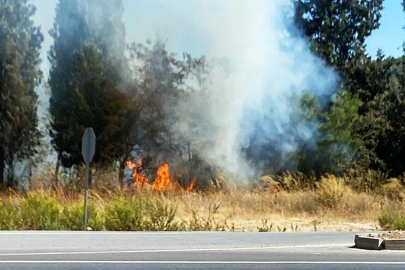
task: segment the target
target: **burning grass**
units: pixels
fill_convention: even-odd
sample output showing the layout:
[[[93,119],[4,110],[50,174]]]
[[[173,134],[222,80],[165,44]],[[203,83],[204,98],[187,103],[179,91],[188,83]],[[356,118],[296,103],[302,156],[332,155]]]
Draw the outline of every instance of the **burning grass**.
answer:
[[[181,188],[161,190],[150,184],[130,190],[94,190],[90,191],[89,225],[93,230],[140,231],[207,230],[279,232],[288,231],[333,231],[364,230],[382,228],[398,228],[401,224],[405,206],[401,198],[402,186],[395,188],[396,196],[387,193],[395,181],[388,181],[380,193],[358,192],[346,185],[343,179],[328,175],[312,186],[301,190],[283,188],[279,182],[267,180],[271,184],[266,187],[216,189],[201,191],[193,191]],[[82,230],[82,195],[60,188],[56,191],[40,190],[23,195],[13,192],[3,193],[0,205],[0,229],[5,230],[39,229],[50,230]],[[166,175],[162,173],[159,185],[168,187]],[[277,188],[271,186],[277,184]]]
[[[405,229],[404,220],[405,213],[404,188],[400,179],[391,179],[381,178],[378,174],[354,175],[345,178],[328,175],[318,179],[298,173],[294,174],[288,173],[278,177],[265,176],[253,185],[237,188],[230,185],[225,176],[218,177],[216,185],[202,189],[196,186],[197,182],[196,177],[186,185],[179,184],[177,179],[171,178],[169,165],[164,163],[158,168],[153,178],[143,173],[141,161],[127,163],[133,174],[134,184],[131,188],[123,190],[113,188],[114,184],[100,185],[109,182],[98,179],[90,193],[89,218],[89,226],[94,230],[135,231],[145,231],[208,230],[278,232],[289,231],[339,231],[383,229]],[[82,230],[83,195],[69,184],[61,185],[54,190],[37,184],[37,190],[24,194],[9,190],[0,194],[0,230],[7,230]]]

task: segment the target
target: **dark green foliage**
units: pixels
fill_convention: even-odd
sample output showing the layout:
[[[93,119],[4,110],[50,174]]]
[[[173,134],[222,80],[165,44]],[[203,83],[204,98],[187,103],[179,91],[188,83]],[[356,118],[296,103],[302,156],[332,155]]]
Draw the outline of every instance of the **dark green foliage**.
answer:
[[[97,138],[97,148],[95,161],[102,163],[109,163],[120,158],[126,148],[125,139],[129,131],[127,127],[130,113],[130,107],[128,99],[121,89],[125,81],[125,65],[124,48],[125,31],[121,18],[123,14],[122,1],[100,1],[88,0],[84,1],[72,0],[59,0],[54,28],[51,32],[54,42],[49,54],[49,58],[51,65],[49,84],[51,89],[50,110],[52,117],[52,125],[51,136],[53,140],[53,144],[64,166],[68,167],[82,162],[81,153],[81,139],[84,129],[90,126],[94,128]]]
[[[149,153],[158,151],[160,160],[169,162],[174,161],[178,164],[177,168],[185,171],[181,172],[185,179],[191,180],[188,169],[192,162],[196,163],[198,158],[191,147],[192,142],[182,137],[180,130],[186,128],[179,125],[179,118],[184,117],[180,112],[189,115],[196,114],[198,110],[188,105],[187,110],[183,107],[197,97],[204,98],[203,91],[198,91],[187,84],[187,80],[193,79],[199,83],[198,88],[205,81],[206,67],[205,57],[194,58],[184,53],[182,58],[168,51],[164,41],[158,38],[153,41],[147,41],[146,45],[133,43],[129,48],[130,56],[130,61],[133,65],[131,70],[133,86],[127,91],[130,96],[134,112],[131,116],[132,122],[135,126],[132,130],[131,135],[126,138],[139,145],[142,151]],[[149,159],[144,165],[144,169],[155,170],[154,166],[158,163],[156,159]],[[192,130],[196,132],[204,128],[201,120],[197,125],[192,126]]]
[[[401,159],[405,155],[404,126],[405,121],[404,90],[405,84],[404,61],[404,57],[396,59],[392,58],[385,58],[380,52],[376,60],[372,60],[368,57],[363,57],[350,69],[352,72],[347,83],[348,89],[353,93],[357,93],[363,102],[359,110],[361,119],[356,134],[362,139],[365,146],[369,151],[370,155],[370,165],[372,169],[379,169],[388,172],[393,176],[397,176],[402,174],[405,168]]]
[[[342,84],[346,91],[339,94],[337,99],[327,108],[321,119],[319,147],[315,159],[320,157],[326,167],[320,170],[326,172],[346,172],[350,169],[355,168],[365,173],[368,169],[380,170],[393,176],[400,176],[405,169],[402,159],[405,155],[404,127],[405,123],[404,89],[405,85],[404,57],[397,58],[385,57],[382,51],[378,51],[376,59],[373,59],[364,52],[365,39],[379,26],[383,0],[328,1],[324,0],[297,0],[296,5],[296,14],[295,21],[302,34],[311,41],[313,51],[338,70],[341,76]]]
[[[34,6],[28,3],[28,0],[0,0],[0,131],[0,180],[2,180],[5,165],[11,166],[16,159],[22,159],[31,155],[34,151],[35,146],[38,144],[39,133],[37,130],[37,103],[38,97],[33,88],[39,85],[41,76],[39,68],[41,44],[43,39],[40,29],[34,25],[32,18],[36,10]],[[12,178],[13,174],[9,174],[8,186],[14,186],[16,184]]]
[[[318,146],[324,159],[324,165],[327,165],[327,171],[338,173],[346,171],[352,164],[352,162],[360,163],[365,161],[363,141],[357,136],[356,131],[358,127],[360,118],[359,113],[359,108],[362,102],[357,98],[352,96],[349,92],[342,91],[337,97],[335,102],[328,111],[326,111],[323,115],[324,120],[319,129],[322,135],[318,142]]]
[[[313,51],[325,60],[329,64],[340,68],[345,66],[347,62],[355,55],[357,49],[363,47],[365,40],[371,33],[375,29],[379,28],[379,20],[381,16],[381,11],[383,7],[383,0],[349,0],[345,1],[335,0],[296,0],[296,13],[295,18],[296,24],[303,34],[310,39]]]

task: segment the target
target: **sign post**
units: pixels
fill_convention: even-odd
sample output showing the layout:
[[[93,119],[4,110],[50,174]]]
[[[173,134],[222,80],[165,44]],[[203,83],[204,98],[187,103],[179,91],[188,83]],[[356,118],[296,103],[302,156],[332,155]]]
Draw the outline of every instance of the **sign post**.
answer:
[[[86,129],[82,138],[82,153],[85,163],[85,185],[84,208],[84,218],[83,216],[84,230],[86,231],[88,227],[88,194],[89,182],[90,164],[95,154],[96,138],[95,134],[92,128],[86,128]]]

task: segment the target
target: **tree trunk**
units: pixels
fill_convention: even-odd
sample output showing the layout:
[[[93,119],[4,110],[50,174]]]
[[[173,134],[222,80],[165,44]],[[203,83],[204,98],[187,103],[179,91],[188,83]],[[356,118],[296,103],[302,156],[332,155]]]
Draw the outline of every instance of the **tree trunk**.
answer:
[[[52,187],[55,191],[57,188],[58,184],[58,180],[60,165],[61,163],[60,160],[59,156],[56,164],[56,166],[55,171],[52,183]]]
[[[118,182],[120,190],[121,189],[123,189],[124,185],[124,172],[126,164],[126,161],[124,161],[120,163],[119,174]]]
[[[2,149],[0,149],[0,183],[1,185],[5,185],[5,181],[6,182],[4,178],[5,166],[4,153]]]
[[[10,188],[15,188],[17,186],[14,180],[14,165],[12,159],[9,162],[8,166],[7,175],[7,187]]]

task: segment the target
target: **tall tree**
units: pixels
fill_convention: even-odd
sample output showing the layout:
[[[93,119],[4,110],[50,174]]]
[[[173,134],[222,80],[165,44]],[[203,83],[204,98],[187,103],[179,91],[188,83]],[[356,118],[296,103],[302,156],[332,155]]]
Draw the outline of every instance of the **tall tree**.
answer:
[[[35,13],[36,9],[33,5],[29,4],[27,0],[0,0],[0,131],[0,180],[4,177],[5,164],[11,168],[14,160],[26,158],[33,153],[34,149],[38,142],[39,133],[37,129],[37,102],[38,98],[34,88],[40,83],[41,73],[39,69],[41,44],[44,39],[39,27],[35,26],[32,17]],[[8,185],[13,187],[15,184],[12,178],[9,178]]]
[[[54,39],[54,43],[49,53],[49,58],[51,65],[49,84],[51,89],[50,110],[52,117],[52,128],[50,133],[56,150],[63,166],[68,167],[82,162],[80,149],[82,133],[86,127],[93,127],[97,136],[97,147],[95,161],[102,163],[110,163],[120,158],[125,148],[124,140],[128,133],[127,125],[129,120],[130,106],[123,89],[126,79],[125,36],[125,29],[121,19],[123,15],[123,5],[121,0],[60,0],[57,6],[54,27],[50,34]]]
[[[371,33],[371,32],[379,27],[379,21],[383,7],[383,0],[347,0],[343,1],[339,0],[296,0],[296,8],[295,21],[297,26],[305,36],[309,38],[311,42],[313,51],[331,65],[340,68],[344,67],[349,60],[355,55],[356,49],[364,47],[365,40]]]
[[[185,129],[190,129],[193,124],[184,122],[184,113],[192,117],[193,111],[192,107],[184,108],[184,104],[192,104],[183,101],[198,96],[202,97],[201,92],[192,90],[186,81],[194,79],[202,83],[206,67],[205,58],[193,58],[188,54],[183,54],[183,59],[167,51],[165,42],[158,38],[153,43],[149,41],[144,45],[135,43],[130,47],[131,59],[131,67],[134,85],[131,90],[132,102],[136,112],[132,115],[135,126],[132,135],[132,147],[136,144],[140,145],[142,149],[166,161],[173,161],[185,170],[187,166],[181,166],[182,161],[191,162],[191,143],[184,135]],[[198,124],[202,126],[201,120]]]

